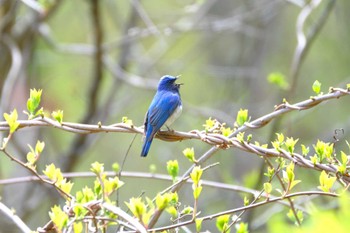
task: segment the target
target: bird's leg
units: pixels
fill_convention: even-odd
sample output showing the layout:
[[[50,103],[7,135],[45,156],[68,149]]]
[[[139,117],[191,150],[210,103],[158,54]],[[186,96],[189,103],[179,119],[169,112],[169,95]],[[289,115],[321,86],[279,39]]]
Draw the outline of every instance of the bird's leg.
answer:
[[[170,128],[168,127],[170,126],[165,125],[168,131],[173,132],[174,132],[174,130]]]

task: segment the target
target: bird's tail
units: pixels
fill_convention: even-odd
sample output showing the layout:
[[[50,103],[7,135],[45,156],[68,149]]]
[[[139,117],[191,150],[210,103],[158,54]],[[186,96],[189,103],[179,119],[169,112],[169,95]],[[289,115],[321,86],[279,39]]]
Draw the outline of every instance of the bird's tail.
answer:
[[[146,138],[143,145],[141,155],[141,157],[146,157],[147,155],[153,140],[153,137],[149,137],[148,139],[146,136]]]

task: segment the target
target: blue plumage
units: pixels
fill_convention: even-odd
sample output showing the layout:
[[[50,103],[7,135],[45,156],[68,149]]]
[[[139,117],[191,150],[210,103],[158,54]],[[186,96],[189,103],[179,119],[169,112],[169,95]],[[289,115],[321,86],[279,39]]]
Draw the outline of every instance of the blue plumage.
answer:
[[[161,78],[159,82],[157,91],[146,114],[144,126],[145,138],[141,154],[142,157],[146,157],[150,148],[153,139],[155,135],[160,129],[164,125],[169,126],[180,114],[182,110],[182,105],[179,90],[181,84],[174,83],[178,78],[168,75],[166,75]]]

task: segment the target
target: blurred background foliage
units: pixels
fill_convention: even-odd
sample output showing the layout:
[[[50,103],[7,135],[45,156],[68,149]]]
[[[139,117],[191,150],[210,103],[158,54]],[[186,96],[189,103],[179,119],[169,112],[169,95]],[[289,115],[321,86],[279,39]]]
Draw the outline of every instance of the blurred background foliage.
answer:
[[[16,108],[20,113],[24,109],[30,88],[43,89],[42,105],[47,113],[60,109],[64,111],[64,121],[106,125],[120,122],[123,116],[130,118],[136,126],[142,126],[144,115],[153,96],[159,78],[166,74],[181,75],[181,82],[185,83],[181,91],[184,106],[182,116],[174,123],[173,128],[180,131],[202,130],[206,119],[213,117],[233,128],[237,110],[247,108],[253,120],[268,113],[286,97],[290,104],[307,99],[314,94],[311,87],[316,78],[322,83],[322,92],[328,92],[328,87],[343,87],[349,82],[350,46],[349,10],[350,2],[346,0],[301,1],[295,0],[203,0],[149,1],[83,0],[42,0],[38,1],[0,0],[0,58],[1,114]],[[48,163],[54,163],[64,171],[88,171],[91,163],[97,160],[110,169],[113,162],[122,163],[134,135],[117,133],[82,135],[76,135],[51,128],[30,128],[15,136],[11,149],[19,158],[25,158],[28,144],[34,145],[37,139],[45,141],[47,147],[38,164],[40,172]],[[312,146],[319,138],[332,143],[335,129],[345,129],[335,149],[342,149],[349,134],[349,117],[348,98],[342,98],[303,112],[294,112],[261,129],[249,131],[258,142],[267,143],[273,139],[275,132],[282,132]],[[48,208],[61,200],[55,192],[36,183],[0,186],[2,200],[14,209],[32,227],[43,225],[48,219]],[[205,172],[204,179],[241,185],[252,188],[261,189],[261,158],[234,149],[219,151],[209,163],[220,162],[220,165]],[[149,171],[151,165],[156,165],[156,173],[166,173],[166,162],[171,159],[179,160],[180,174],[192,165],[182,156],[182,149],[193,146],[198,156],[211,147],[199,141],[187,141],[172,143],[155,140],[147,159],[140,158],[141,137],[137,136],[131,148],[123,169],[127,171]],[[296,26],[307,1],[320,3],[311,13],[303,26],[305,32],[325,18],[299,65],[293,69],[293,57],[297,50],[297,35]],[[242,195],[205,187],[205,193],[200,200],[201,211],[207,214],[242,205]],[[126,184],[120,191],[121,200],[125,201],[144,192],[149,197],[171,184],[167,182],[153,180],[124,178]],[[266,220],[258,222],[260,215],[275,207],[264,207],[250,212],[243,220],[248,221],[252,232],[266,232]],[[29,175],[3,156],[0,160],[1,179]],[[298,179],[304,180],[301,189],[316,189],[319,175],[296,167]],[[288,84],[284,90],[266,79],[273,72],[283,73]],[[192,191],[189,185],[180,192],[183,206],[193,201],[185,197]],[[92,181],[87,179],[74,179],[76,191]],[[284,218],[287,208],[278,205],[270,215],[280,214]],[[0,219],[0,225],[11,224]],[[297,80],[294,90],[290,87]]]

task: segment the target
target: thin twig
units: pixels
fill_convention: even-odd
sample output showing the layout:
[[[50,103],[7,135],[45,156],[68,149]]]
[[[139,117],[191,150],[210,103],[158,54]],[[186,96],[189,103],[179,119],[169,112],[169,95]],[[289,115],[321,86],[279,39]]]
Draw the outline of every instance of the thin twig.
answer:
[[[0,211],[6,216],[10,219],[11,219],[14,224],[23,232],[25,233],[29,233],[32,232],[28,226],[23,222],[21,218],[14,214],[13,210],[12,210],[6,206],[6,205],[1,202],[0,203]]]
[[[269,199],[269,200],[264,201],[256,203],[246,206],[228,210],[213,214],[202,217],[203,221],[207,220],[211,220],[220,216],[225,215],[233,214],[237,212],[241,212],[241,211],[250,209],[269,204],[286,199],[287,198],[291,198],[301,196],[306,196],[315,195],[324,196],[339,197],[339,195],[334,193],[330,193],[318,191],[307,191],[305,192],[301,192],[293,193],[283,196]],[[149,229],[150,232],[158,232],[172,229],[187,225],[193,224],[195,220],[190,220],[188,221],[179,223],[168,226]]]

